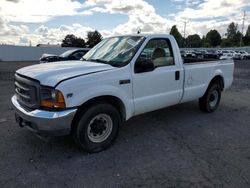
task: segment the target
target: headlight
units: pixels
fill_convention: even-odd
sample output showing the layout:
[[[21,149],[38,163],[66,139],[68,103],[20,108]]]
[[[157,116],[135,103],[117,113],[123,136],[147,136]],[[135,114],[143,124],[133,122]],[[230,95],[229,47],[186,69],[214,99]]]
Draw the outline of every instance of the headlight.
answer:
[[[50,87],[43,87],[40,89],[41,103],[41,107],[49,108],[54,109],[64,109],[65,107],[65,102],[64,97],[61,91],[55,89]]]

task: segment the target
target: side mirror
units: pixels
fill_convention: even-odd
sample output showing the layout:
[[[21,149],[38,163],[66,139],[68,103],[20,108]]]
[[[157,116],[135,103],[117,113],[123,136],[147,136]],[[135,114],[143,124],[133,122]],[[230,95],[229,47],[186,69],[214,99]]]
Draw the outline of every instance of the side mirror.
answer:
[[[135,71],[136,73],[149,72],[154,70],[154,68],[155,68],[153,63],[151,59],[147,59],[139,58],[136,62],[135,67]]]

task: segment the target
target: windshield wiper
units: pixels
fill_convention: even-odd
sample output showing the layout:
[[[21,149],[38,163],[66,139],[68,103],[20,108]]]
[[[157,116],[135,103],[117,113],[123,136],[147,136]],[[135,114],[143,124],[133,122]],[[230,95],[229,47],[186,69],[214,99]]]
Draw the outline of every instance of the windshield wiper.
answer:
[[[114,67],[118,67],[116,62],[112,61],[107,61],[100,59],[89,59],[86,61],[92,61],[96,62],[110,65]]]
[[[89,59],[89,61],[92,61],[102,63],[107,64],[107,61],[100,59]]]

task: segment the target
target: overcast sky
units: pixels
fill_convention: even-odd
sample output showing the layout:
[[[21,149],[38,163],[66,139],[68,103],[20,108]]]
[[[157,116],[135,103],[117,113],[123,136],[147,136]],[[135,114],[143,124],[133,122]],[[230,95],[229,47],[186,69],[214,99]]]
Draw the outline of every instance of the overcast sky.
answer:
[[[246,22],[245,20],[246,27],[250,22],[250,0],[89,0],[85,1],[61,0],[0,0],[0,43],[14,44],[19,45],[27,45],[31,42],[32,46],[41,43],[48,43],[55,44],[60,43],[64,36],[70,33],[85,39],[87,31],[94,30],[99,30],[104,37],[119,34],[124,34],[135,33],[139,29],[144,33],[168,33],[172,25],[177,25],[179,30],[183,35],[184,22],[187,22],[186,33],[191,34],[197,33],[201,35],[205,34],[211,29],[216,29],[224,36],[228,24],[233,21],[239,24],[240,31],[241,30],[243,14],[243,10],[247,11]]]

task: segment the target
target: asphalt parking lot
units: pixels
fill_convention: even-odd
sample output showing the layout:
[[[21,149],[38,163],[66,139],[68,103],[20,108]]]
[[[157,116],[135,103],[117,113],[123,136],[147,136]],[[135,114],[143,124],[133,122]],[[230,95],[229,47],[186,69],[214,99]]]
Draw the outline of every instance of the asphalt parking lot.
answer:
[[[46,142],[41,140],[24,128],[20,128],[15,122],[14,115],[10,102],[10,98],[13,94],[13,75],[15,70],[33,63],[0,62],[0,187],[119,187],[250,187],[250,60],[246,61],[239,61],[235,63],[235,77],[232,87],[227,91],[223,93],[220,107],[215,113],[209,114],[202,113],[199,109],[196,101],[174,106],[135,117],[125,123],[115,143],[109,149],[99,153],[93,154],[82,153],[76,148],[69,137],[60,137]]]

